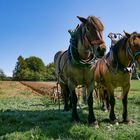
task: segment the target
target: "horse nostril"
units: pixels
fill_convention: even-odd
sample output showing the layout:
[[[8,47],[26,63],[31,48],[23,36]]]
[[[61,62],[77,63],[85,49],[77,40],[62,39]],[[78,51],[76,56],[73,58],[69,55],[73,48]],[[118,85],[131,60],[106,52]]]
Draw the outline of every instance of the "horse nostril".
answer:
[[[105,52],[106,52],[106,48],[103,48],[100,46],[97,47],[97,52],[98,52],[100,56],[104,56]]]
[[[103,52],[106,52],[106,48],[102,48]]]
[[[97,49],[98,52],[102,50],[101,49],[99,46]]]

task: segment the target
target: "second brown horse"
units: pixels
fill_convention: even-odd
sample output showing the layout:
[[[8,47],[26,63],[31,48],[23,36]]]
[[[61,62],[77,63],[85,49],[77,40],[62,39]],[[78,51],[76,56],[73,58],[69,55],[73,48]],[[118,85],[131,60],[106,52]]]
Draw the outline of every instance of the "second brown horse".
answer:
[[[125,32],[125,36],[121,39],[113,46],[108,54],[104,57],[98,61],[95,67],[94,74],[94,78],[97,82],[98,84],[101,88],[100,90],[106,93],[109,98],[109,103],[111,107],[109,118],[110,118],[111,122],[116,123],[116,116],[114,111],[115,101],[114,93],[114,89],[118,87],[122,87],[123,91],[122,95],[123,111],[122,118],[123,116],[123,122],[129,122],[128,116],[127,105],[127,98],[130,87],[130,82],[131,76],[130,71],[133,64],[136,60],[139,64],[140,62],[140,34],[136,32],[135,32],[131,34]]]

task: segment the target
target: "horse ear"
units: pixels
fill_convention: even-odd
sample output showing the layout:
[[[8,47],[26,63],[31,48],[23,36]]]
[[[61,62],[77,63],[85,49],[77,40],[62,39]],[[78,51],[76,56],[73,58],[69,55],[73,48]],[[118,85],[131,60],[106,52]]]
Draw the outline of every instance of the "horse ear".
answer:
[[[77,17],[81,22],[86,23],[87,21],[88,20],[82,17],[78,16]]]
[[[124,35],[129,38],[130,37],[130,33],[129,33],[125,31],[122,31],[126,34]]]

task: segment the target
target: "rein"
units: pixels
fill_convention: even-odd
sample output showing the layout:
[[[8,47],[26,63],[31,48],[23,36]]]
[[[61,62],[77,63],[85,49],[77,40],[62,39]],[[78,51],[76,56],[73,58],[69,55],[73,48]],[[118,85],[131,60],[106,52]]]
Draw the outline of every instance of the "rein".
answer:
[[[136,58],[138,55],[140,55],[140,51],[137,52],[133,54],[132,49],[131,51],[130,47],[127,47],[127,50],[126,50],[131,57],[134,62]]]

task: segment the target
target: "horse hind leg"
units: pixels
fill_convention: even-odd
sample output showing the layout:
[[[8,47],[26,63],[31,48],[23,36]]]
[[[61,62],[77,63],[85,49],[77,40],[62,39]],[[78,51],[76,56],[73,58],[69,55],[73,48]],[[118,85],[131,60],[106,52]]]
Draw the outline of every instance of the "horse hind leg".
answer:
[[[69,106],[69,101],[71,105],[71,102],[70,99],[70,95],[68,86],[63,84],[60,84],[61,88],[62,95],[64,102],[64,111],[69,111],[71,108],[71,106],[70,104]]]
[[[110,97],[110,105],[111,107],[109,116],[111,123],[116,124],[118,124],[114,111],[115,103],[115,99],[114,94],[115,93],[111,92]]]
[[[100,87],[96,92],[100,99],[101,104],[101,108],[104,112],[108,112],[110,107],[109,101],[109,97],[108,93],[106,89],[103,88],[105,87]]]
[[[107,90],[104,90],[104,94],[103,92],[104,96],[103,103],[103,107],[102,107],[105,112],[108,112],[110,110],[109,97]]]

